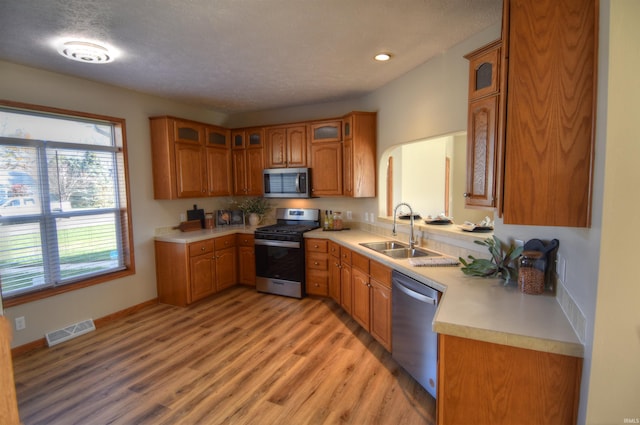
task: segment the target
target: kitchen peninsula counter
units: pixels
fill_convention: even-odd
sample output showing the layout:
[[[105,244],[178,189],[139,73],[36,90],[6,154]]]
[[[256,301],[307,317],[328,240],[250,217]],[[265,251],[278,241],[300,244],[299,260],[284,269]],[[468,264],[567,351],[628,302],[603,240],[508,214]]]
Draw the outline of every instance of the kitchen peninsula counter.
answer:
[[[443,293],[433,324],[433,330],[438,333],[498,344],[583,358],[584,352],[583,346],[553,294],[533,295],[524,294],[514,285],[504,286],[500,279],[487,279],[463,275],[459,267],[415,267],[410,265],[408,259],[393,259],[360,245],[362,243],[392,239],[359,230],[326,232],[320,229],[305,233],[305,238],[315,238],[328,239],[340,244],[437,289]]]

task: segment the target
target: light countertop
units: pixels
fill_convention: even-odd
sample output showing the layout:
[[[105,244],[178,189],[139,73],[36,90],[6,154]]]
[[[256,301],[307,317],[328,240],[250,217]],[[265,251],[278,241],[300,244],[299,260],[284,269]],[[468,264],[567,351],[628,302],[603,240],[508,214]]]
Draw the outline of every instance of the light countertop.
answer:
[[[332,240],[443,292],[433,324],[433,330],[438,333],[546,352],[580,357],[584,356],[584,348],[553,294],[533,295],[522,294],[515,286],[504,286],[501,280],[465,276],[458,267],[412,267],[407,259],[396,260],[364,247],[359,243],[391,240],[385,237],[359,230],[325,232],[318,229],[304,234],[306,238],[318,238]],[[187,243],[235,233],[252,233],[256,228],[247,226],[158,235],[155,240],[178,243]]]

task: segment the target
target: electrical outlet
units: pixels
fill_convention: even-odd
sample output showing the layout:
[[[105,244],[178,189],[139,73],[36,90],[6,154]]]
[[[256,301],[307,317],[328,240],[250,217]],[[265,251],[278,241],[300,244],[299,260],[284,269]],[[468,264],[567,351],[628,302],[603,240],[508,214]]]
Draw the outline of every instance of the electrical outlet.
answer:
[[[521,247],[525,246],[524,245],[524,244],[523,240],[517,239],[515,239],[514,242],[514,244],[516,248]]]
[[[353,211],[346,211],[346,218],[347,220],[351,220],[353,219],[352,212]]]
[[[184,213],[180,213],[179,218],[180,222],[182,222],[186,221],[186,214]]]
[[[26,327],[26,323],[24,315],[19,317],[15,318],[15,327],[16,331],[24,330]]]

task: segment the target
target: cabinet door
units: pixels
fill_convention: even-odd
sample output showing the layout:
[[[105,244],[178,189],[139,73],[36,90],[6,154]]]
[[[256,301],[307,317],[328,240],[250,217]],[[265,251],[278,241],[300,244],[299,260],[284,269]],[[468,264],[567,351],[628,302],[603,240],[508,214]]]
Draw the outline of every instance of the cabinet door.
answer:
[[[195,256],[190,258],[190,282],[191,296],[189,302],[194,302],[203,298],[216,292],[215,273],[216,275],[216,265],[212,253]]]
[[[371,297],[370,301],[371,313],[371,326],[370,333],[389,351],[391,351],[391,289],[386,285],[376,280],[372,277],[370,281]]]
[[[496,42],[484,47],[480,50],[465,56],[469,61],[469,100],[475,100],[488,95],[498,94],[500,87],[500,48],[501,40],[497,40]]]
[[[308,165],[307,156],[307,147],[306,126],[302,125],[287,128],[287,167],[293,168],[300,167],[305,167]]]
[[[254,235],[250,234],[237,234],[238,256],[238,282],[246,285],[255,286],[256,271],[255,266],[255,258]]]
[[[590,225],[591,215],[597,56],[598,1],[592,0],[576,0],[557,2],[542,2],[512,0],[504,2],[508,25],[507,45],[508,49],[507,90],[503,216],[505,224],[586,227]]]
[[[231,148],[235,150],[236,149],[244,149],[246,144],[246,134],[244,130],[235,130],[231,132]]]
[[[247,172],[246,167],[246,150],[242,149],[240,150],[233,150],[231,156],[232,154],[233,172],[233,194],[242,196],[246,194],[247,189],[246,176]]]
[[[350,265],[343,262],[341,265],[341,300],[340,302],[342,307],[347,313],[352,314],[353,309],[352,304],[352,269]]]
[[[330,122],[318,122],[310,124],[311,140],[311,144],[318,142],[338,142],[342,140],[341,134],[342,126],[342,121],[332,121]]]
[[[204,138],[204,126],[194,122],[173,119],[169,118],[173,124],[173,138],[174,142],[188,143],[202,145]]]
[[[175,150],[176,172],[177,197],[181,198],[202,197],[206,195],[206,164],[202,154],[203,150],[200,145],[185,143],[175,143]]]
[[[498,96],[492,96],[478,101],[470,102],[469,107],[467,141],[467,187],[465,195],[465,207],[484,207],[491,208],[495,207],[495,183],[496,149],[497,115]]]
[[[352,266],[352,308],[353,306],[352,316],[365,330],[370,331],[370,291],[369,276],[359,269]]]
[[[214,148],[206,147],[207,167],[208,189],[209,196],[227,196],[231,195],[231,174],[230,151],[228,148]]]
[[[255,286],[256,275],[255,262],[255,248],[247,246],[239,246],[238,249],[239,271],[239,275],[238,279],[239,283],[252,286]]]
[[[345,196],[354,197],[353,160],[353,139],[346,139],[343,143],[343,192]]]
[[[328,143],[316,143],[312,145],[311,150],[312,167],[313,171],[312,188],[312,194],[315,196],[341,196],[343,179],[342,174],[343,167],[342,162],[342,143],[338,142],[332,142]]]
[[[216,287],[217,291],[220,291],[236,284],[237,279],[236,274],[237,267],[236,264],[236,250],[234,246],[229,248],[215,251],[216,269]]]
[[[287,131],[285,127],[280,127],[278,128],[270,128],[266,130],[267,154],[267,168],[281,168],[287,166]]]
[[[263,192],[263,180],[264,158],[264,149],[260,148],[261,149],[246,149],[246,195],[262,196]]]
[[[329,261],[329,287],[328,289],[329,295],[336,303],[341,304],[341,266],[339,257],[334,256],[330,256]]]

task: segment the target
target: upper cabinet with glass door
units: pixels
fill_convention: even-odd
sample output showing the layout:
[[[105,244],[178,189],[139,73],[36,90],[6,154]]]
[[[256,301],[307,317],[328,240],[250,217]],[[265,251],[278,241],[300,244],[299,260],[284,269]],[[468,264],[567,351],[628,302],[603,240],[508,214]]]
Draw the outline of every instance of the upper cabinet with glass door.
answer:
[[[467,180],[466,189],[464,194],[466,208],[494,209],[497,204],[497,187],[496,183],[497,153],[499,130],[499,116],[498,111],[500,96],[500,56],[501,40],[497,40],[465,56],[469,61],[469,90],[467,146]]]

